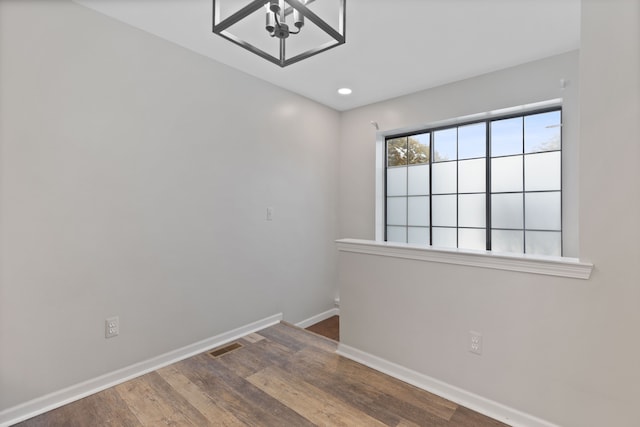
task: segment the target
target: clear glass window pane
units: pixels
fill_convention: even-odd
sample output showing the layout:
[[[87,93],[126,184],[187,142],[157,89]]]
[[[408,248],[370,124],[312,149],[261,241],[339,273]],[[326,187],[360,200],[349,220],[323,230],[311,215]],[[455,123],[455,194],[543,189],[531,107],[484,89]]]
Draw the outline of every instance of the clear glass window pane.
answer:
[[[486,123],[478,123],[475,124],[458,127],[458,159],[484,158],[486,154]]]
[[[504,252],[523,253],[524,247],[524,231],[506,230],[492,230],[492,251],[497,252]]]
[[[525,151],[526,153],[556,150],[560,150],[561,146],[561,111],[550,112],[526,116],[524,119],[524,131]]]
[[[429,195],[429,165],[419,165],[417,166],[412,166],[408,167],[408,195]]]
[[[392,139],[387,140],[387,167],[406,165],[407,163],[407,137],[398,138]]]
[[[460,228],[458,231],[458,247],[463,249],[486,250],[486,229],[470,229]]]
[[[408,138],[408,164],[412,165],[415,164],[420,164],[429,163],[430,153],[430,133],[415,135]]]
[[[449,160],[457,160],[457,128],[451,128],[434,132],[434,162],[437,162]]]
[[[458,227],[486,227],[486,202],[484,194],[478,194],[476,195],[458,195]]]
[[[547,230],[561,230],[561,196],[560,192],[543,193],[525,193],[525,205],[526,229]]]
[[[437,226],[457,226],[457,195],[446,195],[444,196],[432,196],[432,225]]]
[[[505,157],[491,160],[491,192],[494,193],[500,192],[523,191],[523,160],[522,156],[514,156],[512,157]]]
[[[457,189],[457,170],[456,166],[457,162],[447,162],[445,163],[441,163],[433,164],[432,179],[433,179],[432,186],[432,190],[433,194],[456,193]]]
[[[458,161],[458,189],[459,193],[485,192],[486,182],[486,163],[485,159],[477,159],[473,160]]]
[[[523,117],[516,117],[516,118],[497,120],[491,122],[491,156],[494,157],[517,154],[523,153]]]
[[[406,243],[407,236],[406,238],[407,231],[406,227],[388,226],[387,229],[387,242],[393,242]]]
[[[427,245],[430,244],[429,232],[429,228],[417,227],[408,227],[408,243],[417,244],[423,244]]]
[[[529,231],[525,232],[526,240],[526,253],[531,254],[535,254],[555,256],[562,256],[562,240],[560,232],[551,232]]]
[[[407,197],[394,197],[392,198],[387,198],[387,204],[386,221],[388,225],[407,225]]]
[[[525,155],[525,187],[526,191],[534,191],[557,190],[561,190],[561,153],[558,151],[546,153]]]
[[[409,197],[408,200],[408,225],[413,226],[429,226],[429,197]]]
[[[496,194],[492,195],[491,217],[493,228],[500,228],[523,229],[523,193],[517,193],[515,194]]]
[[[386,190],[387,196],[403,196],[407,194],[407,167],[401,167],[395,168],[387,169],[387,175]]]
[[[457,233],[455,228],[440,228],[434,227],[432,231],[433,235],[433,240],[432,245],[437,247],[452,248],[457,248]]]

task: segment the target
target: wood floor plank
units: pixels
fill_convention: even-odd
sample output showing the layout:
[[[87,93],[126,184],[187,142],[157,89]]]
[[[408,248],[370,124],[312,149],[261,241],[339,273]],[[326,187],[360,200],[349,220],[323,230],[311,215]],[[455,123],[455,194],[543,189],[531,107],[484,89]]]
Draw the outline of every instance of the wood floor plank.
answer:
[[[299,377],[311,385],[344,401],[349,403],[350,405],[376,419],[386,425],[397,425],[403,418],[392,410],[375,404],[377,394],[367,393],[366,391],[338,379],[332,375],[328,375],[321,370],[309,369],[309,366],[301,366],[293,363],[288,366],[287,371]]]
[[[306,328],[306,330],[326,337],[331,339],[335,341],[339,341],[339,316],[336,315],[329,318],[310,326]]]
[[[132,411],[144,426],[173,425],[196,426],[205,426],[210,424],[206,418],[183,397],[161,378],[156,371],[116,386],[116,390],[124,401],[128,404]]]
[[[259,334],[270,340],[285,346],[295,351],[299,351],[310,346],[324,351],[333,352],[337,349],[337,342],[324,337],[308,333],[302,329],[283,322],[259,332]]]
[[[347,381],[335,374],[337,364],[333,364],[329,367],[320,361],[309,356],[317,351],[312,348],[306,348],[295,355],[284,368],[286,370],[312,385],[343,400],[348,402],[353,406],[388,425],[395,425],[403,418],[393,411],[374,404],[375,400],[379,398],[381,393],[368,385],[355,384]],[[334,354],[336,363],[341,357]]]
[[[159,375],[179,393],[186,399],[204,416],[211,422],[218,426],[236,426],[244,424],[239,419],[216,403],[216,399],[211,397],[204,391],[180,372],[173,364],[169,366],[158,370]]]
[[[280,325],[283,332],[288,334],[306,344],[330,352],[335,352],[338,346],[338,342],[323,335],[310,333],[304,329],[287,322],[282,321]]]
[[[407,420],[401,420],[400,422],[396,424],[396,427],[423,427],[419,425]]]
[[[243,339],[251,343],[255,343],[265,338],[264,337],[256,333],[251,333],[251,334],[244,336]]]
[[[79,400],[70,405],[66,405],[15,425],[15,427],[83,427],[87,426],[124,427],[136,427],[143,426],[140,422],[114,389],[111,388]]]
[[[93,409],[92,413],[94,414],[92,419],[87,421],[84,425],[123,426],[132,427],[141,425],[139,420],[120,396],[115,389],[111,388],[91,396],[89,400]]]
[[[330,355],[328,365],[325,365],[322,357],[318,357],[317,352],[306,349],[296,354],[289,365],[288,371],[303,379],[309,383],[327,392],[331,393],[386,424],[393,425],[402,420],[413,421],[419,424],[435,426],[445,425],[455,410],[456,405],[448,401],[446,410],[436,402],[429,400],[430,396],[424,392],[424,398],[418,402],[404,402],[390,395],[382,388],[377,386],[384,378],[384,374],[371,370],[367,371],[367,376],[362,378],[348,377],[343,376],[338,368],[340,363],[355,363],[336,355]],[[402,383],[406,387],[412,387],[407,384]]]
[[[242,348],[233,351],[218,357],[217,360],[240,376],[245,378],[271,365],[282,363],[287,363],[289,358],[296,354],[294,351],[282,345],[267,339],[263,339],[251,345],[247,345]]]
[[[292,361],[292,366],[301,362],[303,367],[309,367],[315,364],[315,369],[329,373],[340,383],[350,387],[354,393],[360,393],[364,395],[369,395],[375,404],[397,409],[406,403],[421,411],[425,411],[441,419],[449,421],[459,405],[452,402],[369,368],[363,365],[335,354],[318,352],[311,349],[306,349],[299,352]],[[407,406],[402,412],[404,417],[410,414],[416,414],[416,417],[421,418],[416,411]],[[305,376],[304,368],[298,374]]]
[[[394,412],[401,415],[403,420],[412,422],[422,426],[441,427],[450,426],[449,419],[440,417],[431,411],[416,406],[410,403],[386,394],[382,394],[378,399],[373,402],[372,406],[377,406],[385,408],[393,408]]]
[[[461,406],[456,411],[451,420],[451,426],[462,427],[475,427],[479,426],[488,427],[509,427],[508,425]]]
[[[248,378],[251,383],[296,411],[312,422],[317,425],[348,426],[360,425],[367,426],[384,426],[385,424],[359,410],[329,393],[323,391],[301,380],[297,377],[277,367],[272,367],[255,374]]]
[[[192,358],[178,363],[173,366],[200,390],[201,390],[219,406],[225,411],[230,413],[246,425],[250,425],[260,419],[263,412],[251,405],[247,405],[245,401],[222,382],[207,370],[203,370]]]
[[[209,396],[216,398],[216,403],[245,423],[249,425],[271,426],[278,427],[285,425],[305,427],[313,425],[303,417],[241,377],[237,376],[220,362],[205,355],[199,355],[177,364],[177,368],[188,378],[202,389],[206,391]]]

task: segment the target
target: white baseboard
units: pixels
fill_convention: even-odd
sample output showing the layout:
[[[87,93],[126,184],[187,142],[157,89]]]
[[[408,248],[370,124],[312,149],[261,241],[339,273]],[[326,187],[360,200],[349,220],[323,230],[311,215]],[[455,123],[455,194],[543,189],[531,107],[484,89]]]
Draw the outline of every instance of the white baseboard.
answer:
[[[514,427],[558,427],[557,425],[491,400],[454,386],[386,360],[343,344],[339,344],[337,350],[338,354],[422,389],[430,392],[492,418]]]
[[[276,324],[283,319],[284,314],[280,313],[198,342],[164,354],[86,381],[27,402],[0,412],[0,427],[7,427],[90,395],[171,364],[222,345],[246,335]]]
[[[295,324],[301,328],[306,328],[319,322],[327,319],[331,317],[339,314],[339,308],[334,308],[324,312],[311,317]]]

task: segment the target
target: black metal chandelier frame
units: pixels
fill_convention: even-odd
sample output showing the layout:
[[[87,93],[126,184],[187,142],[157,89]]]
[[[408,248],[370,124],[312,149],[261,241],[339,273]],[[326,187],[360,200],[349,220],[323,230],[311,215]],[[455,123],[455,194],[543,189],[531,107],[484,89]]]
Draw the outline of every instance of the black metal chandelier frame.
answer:
[[[290,5],[280,11],[280,20],[284,22],[286,17],[296,12],[313,23],[333,40],[331,40],[314,48],[307,50],[287,59],[286,40],[289,35],[282,37],[278,36],[279,46],[279,57],[274,56],[231,33],[228,29],[241,20],[262,8],[270,2],[266,0],[254,0],[233,14],[221,21],[220,6],[221,0],[213,0],[213,32],[267,60],[281,67],[285,67],[345,43],[345,22],[346,0],[339,0],[339,12],[338,29],[335,29],[306,6],[315,0],[307,0],[306,4],[299,0],[284,0],[283,3]],[[292,32],[289,34],[298,34]]]

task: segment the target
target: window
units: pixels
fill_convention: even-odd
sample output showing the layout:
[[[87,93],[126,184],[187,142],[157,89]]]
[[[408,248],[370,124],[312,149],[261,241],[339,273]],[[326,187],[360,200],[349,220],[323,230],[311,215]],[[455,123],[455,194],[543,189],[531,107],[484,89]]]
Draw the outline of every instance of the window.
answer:
[[[556,107],[523,114],[488,119],[429,129],[404,135],[386,137],[385,194],[385,240],[450,248],[473,249],[562,256],[561,109]]]

